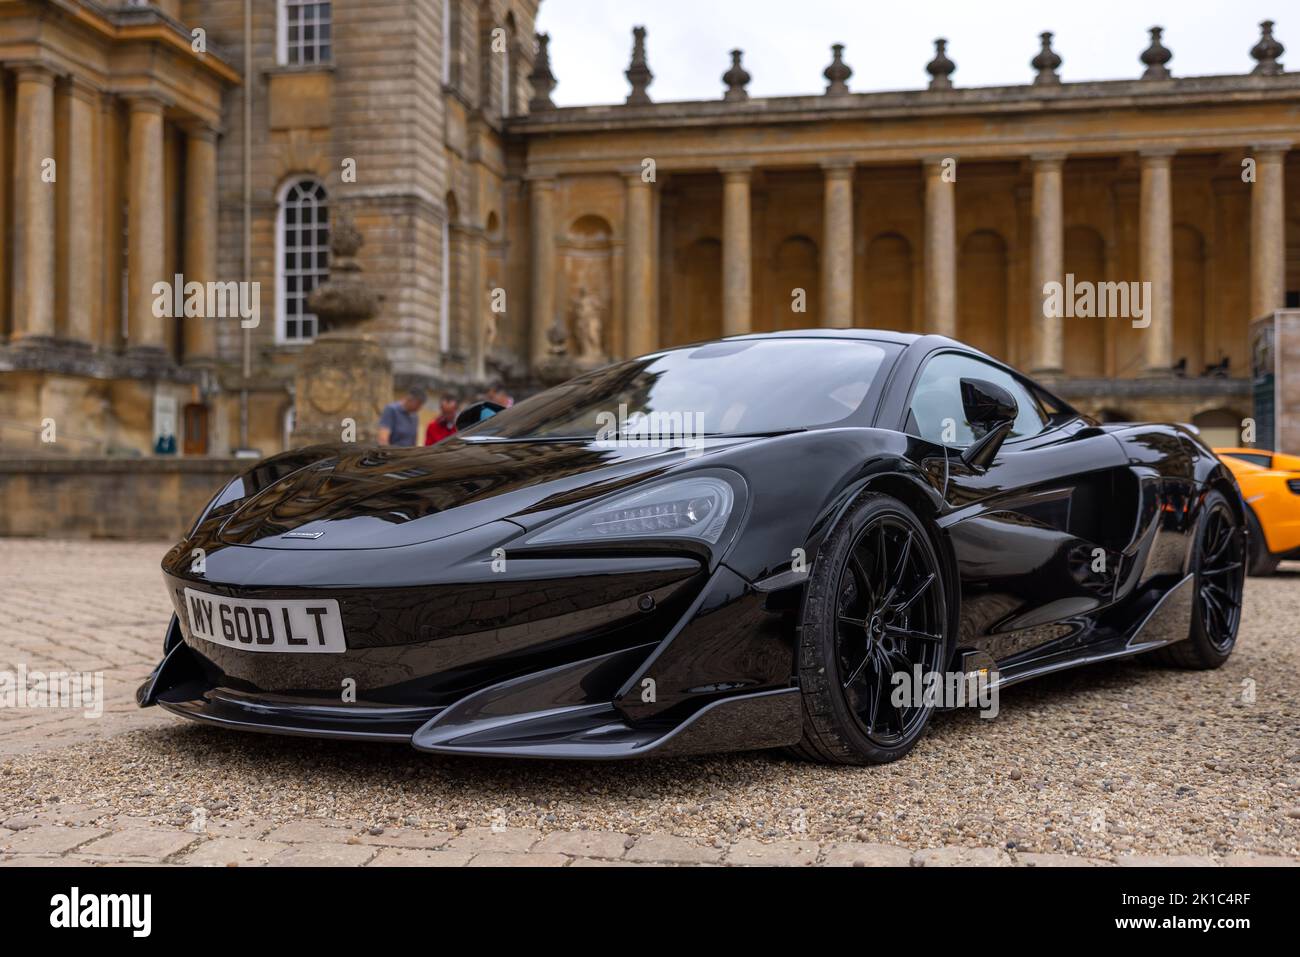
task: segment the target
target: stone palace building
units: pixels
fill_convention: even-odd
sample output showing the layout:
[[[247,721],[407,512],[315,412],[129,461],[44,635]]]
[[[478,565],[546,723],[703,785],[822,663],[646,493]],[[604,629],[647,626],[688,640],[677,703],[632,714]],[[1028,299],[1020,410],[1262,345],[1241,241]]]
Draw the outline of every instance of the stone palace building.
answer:
[[[149,454],[170,430],[179,456],[226,455],[239,446],[271,453],[291,442],[295,362],[318,330],[308,294],[329,275],[331,224],[351,219],[363,237],[360,275],[384,298],[365,330],[384,346],[397,386],[478,388],[494,377],[525,393],[548,379],[542,373],[727,334],[822,325],[874,327],[952,334],[1049,381],[1067,398],[1101,417],[1195,421],[1215,441],[1231,441],[1251,409],[1249,321],[1300,301],[1300,72],[1284,72],[1270,22],[1222,38],[1242,48],[1242,75],[1183,77],[1159,33],[1134,38],[1132,79],[1063,83],[1050,34],[1026,37],[1024,85],[966,89],[942,40],[913,91],[857,91],[849,64],[880,36],[830,50],[824,78],[805,77],[809,96],[750,98],[742,55],[718,38],[720,90],[710,101],[654,102],[652,37],[635,31],[625,104],[556,109],[550,96],[564,70],[533,31],[539,0],[0,0],[0,456]],[[1145,329],[1125,317],[1044,316],[1042,287],[1072,275],[1074,283],[1152,283]],[[160,307],[156,283],[255,283],[259,316],[188,317]]]

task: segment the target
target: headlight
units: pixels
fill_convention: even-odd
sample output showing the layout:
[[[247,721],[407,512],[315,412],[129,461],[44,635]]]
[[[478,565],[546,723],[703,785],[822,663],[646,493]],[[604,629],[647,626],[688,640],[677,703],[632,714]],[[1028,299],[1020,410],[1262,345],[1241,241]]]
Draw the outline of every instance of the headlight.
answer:
[[[566,542],[583,543],[634,538],[690,538],[716,544],[724,531],[734,503],[735,494],[730,484],[720,478],[701,476],[673,480],[603,501],[549,526],[529,540],[529,545]]]

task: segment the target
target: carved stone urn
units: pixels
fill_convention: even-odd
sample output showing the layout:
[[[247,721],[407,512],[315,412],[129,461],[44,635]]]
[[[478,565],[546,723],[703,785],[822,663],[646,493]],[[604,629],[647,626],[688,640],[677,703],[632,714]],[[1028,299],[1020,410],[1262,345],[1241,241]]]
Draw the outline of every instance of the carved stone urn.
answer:
[[[376,314],[384,297],[374,291],[362,277],[356,255],[365,240],[350,217],[343,213],[332,223],[330,277],[307,296],[306,308],[318,318],[318,337],[301,351],[295,381],[295,420],[292,443],[296,446],[354,441],[365,445],[375,442],[382,407],[393,399],[393,372],[385,351],[376,339],[363,331],[364,324]]]

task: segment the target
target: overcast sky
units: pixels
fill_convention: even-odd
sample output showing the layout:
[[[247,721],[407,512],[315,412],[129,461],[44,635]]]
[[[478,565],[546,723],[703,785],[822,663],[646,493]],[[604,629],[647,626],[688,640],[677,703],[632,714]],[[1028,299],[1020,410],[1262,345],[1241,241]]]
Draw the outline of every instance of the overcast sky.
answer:
[[[649,92],[654,100],[707,99],[721,96],[730,48],[742,48],[752,96],[821,93],[832,42],[846,44],[845,59],[854,71],[849,87],[856,92],[922,88],[929,81],[923,66],[932,58],[934,37],[948,38],[948,56],[958,64],[953,83],[961,87],[1027,83],[1033,76],[1029,62],[1039,49],[1038,34],[1047,29],[1055,32],[1054,48],[1064,61],[1060,73],[1065,81],[1139,77],[1142,67],[1137,56],[1149,44],[1148,27],[1164,26],[1163,44],[1175,54],[1169,65],[1176,75],[1246,73],[1255,65],[1248,52],[1258,39],[1261,19],[1278,19],[1274,34],[1288,49],[1281,62],[1300,64],[1300,6],[1293,0],[931,0],[886,3],[879,0],[542,0],[538,30],[549,32],[552,69],[559,82],[553,97],[558,106],[621,102],[629,89],[623,74],[630,58],[632,26],[645,25],[649,65],[656,76]]]

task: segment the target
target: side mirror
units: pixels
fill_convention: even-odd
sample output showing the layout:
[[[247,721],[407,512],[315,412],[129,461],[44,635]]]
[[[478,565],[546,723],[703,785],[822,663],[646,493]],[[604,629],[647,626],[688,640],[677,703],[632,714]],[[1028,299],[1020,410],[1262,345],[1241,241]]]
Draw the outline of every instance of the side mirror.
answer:
[[[982,470],[990,465],[1013,426],[1018,413],[1018,405],[1015,399],[1007,390],[986,380],[963,378],[959,381],[964,414],[972,429],[984,434],[961,454],[962,460],[968,466]]]
[[[456,432],[464,431],[495,415],[505,408],[497,403],[484,400],[467,406],[458,414],[455,422]]]

